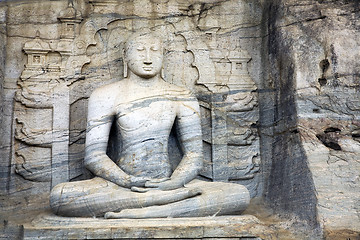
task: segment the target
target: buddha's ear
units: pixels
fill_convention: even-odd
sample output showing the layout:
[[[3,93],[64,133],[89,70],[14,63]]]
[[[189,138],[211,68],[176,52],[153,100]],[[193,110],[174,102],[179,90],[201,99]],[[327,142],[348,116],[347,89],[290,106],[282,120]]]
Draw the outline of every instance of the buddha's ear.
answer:
[[[123,68],[123,77],[126,78],[128,77],[128,69],[127,60],[126,62],[124,58],[123,65],[124,65]]]
[[[122,50],[123,66],[123,77],[126,78],[128,77],[128,68],[126,54],[124,46],[123,46]]]
[[[164,43],[162,42],[161,46],[162,56],[163,54],[162,66],[160,72],[160,77],[164,80],[165,80],[164,67],[164,63],[166,55],[166,53],[168,53],[167,49],[164,47]]]

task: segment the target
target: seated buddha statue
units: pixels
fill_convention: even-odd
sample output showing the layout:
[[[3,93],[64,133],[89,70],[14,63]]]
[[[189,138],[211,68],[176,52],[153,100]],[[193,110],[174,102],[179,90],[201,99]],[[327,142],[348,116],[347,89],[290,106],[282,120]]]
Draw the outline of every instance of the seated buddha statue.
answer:
[[[203,165],[203,155],[199,105],[197,100],[187,89],[165,82],[160,75],[163,61],[163,42],[152,33],[138,33],[129,38],[125,44],[124,63],[124,72],[125,78],[117,82],[97,88],[89,97],[84,166],[96,176],[92,179],[58,184],[52,190],[50,196],[51,209],[56,214],[62,216],[85,217],[128,218],[198,217],[219,215],[238,214],[245,210],[251,198],[246,187],[236,183],[208,182],[196,179]],[[173,171],[169,159],[168,142],[172,127],[176,126],[177,136],[183,156],[177,167]],[[121,152],[114,162],[107,154],[107,150],[112,123],[117,125],[120,132]]]

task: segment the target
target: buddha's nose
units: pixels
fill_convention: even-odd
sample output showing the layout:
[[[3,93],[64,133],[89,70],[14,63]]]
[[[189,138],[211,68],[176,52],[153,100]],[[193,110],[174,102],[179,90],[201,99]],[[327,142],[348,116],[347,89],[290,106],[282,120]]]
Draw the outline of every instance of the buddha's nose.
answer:
[[[149,49],[147,49],[146,54],[144,61],[144,64],[152,64],[151,57],[150,58],[150,53]]]

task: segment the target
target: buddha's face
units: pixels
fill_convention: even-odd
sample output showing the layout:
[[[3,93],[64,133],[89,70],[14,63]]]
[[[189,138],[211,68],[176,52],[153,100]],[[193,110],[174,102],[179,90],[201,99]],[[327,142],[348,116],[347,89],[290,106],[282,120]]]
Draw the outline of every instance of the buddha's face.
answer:
[[[125,57],[128,65],[128,69],[135,74],[141,77],[148,79],[153,77],[160,73],[162,67],[163,57],[163,51],[162,44],[160,40],[150,35],[144,35],[131,40],[128,44],[126,50]]]

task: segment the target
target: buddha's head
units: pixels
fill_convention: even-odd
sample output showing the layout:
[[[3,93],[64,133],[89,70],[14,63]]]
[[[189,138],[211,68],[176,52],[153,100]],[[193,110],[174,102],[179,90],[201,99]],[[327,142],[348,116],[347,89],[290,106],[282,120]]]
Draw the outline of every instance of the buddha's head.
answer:
[[[139,33],[131,36],[127,41],[125,45],[125,51],[124,58],[126,66],[130,71],[136,75],[141,77],[147,79],[151,78],[159,74],[161,70],[163,61],[163,49],[162,42],[159,37],[152,33]],[[123,74],[127,76],[127,73]]]

